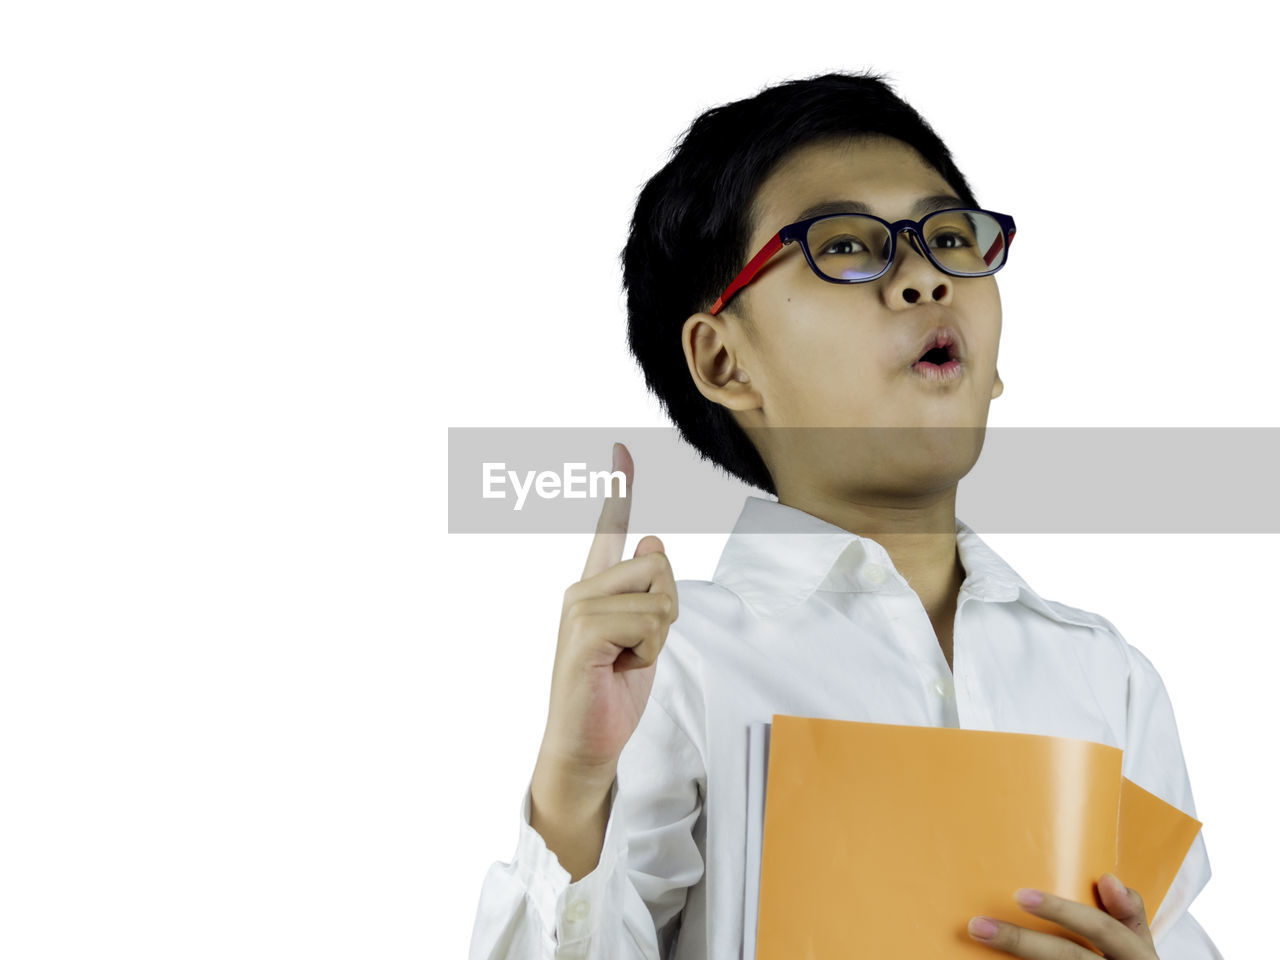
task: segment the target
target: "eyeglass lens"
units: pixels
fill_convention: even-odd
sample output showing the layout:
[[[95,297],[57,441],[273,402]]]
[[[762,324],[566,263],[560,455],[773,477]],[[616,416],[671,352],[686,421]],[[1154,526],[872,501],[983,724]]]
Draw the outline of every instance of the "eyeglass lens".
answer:
[[[814,264],[823,275],[834,280],[856,280],[874,277],[885,269],[891,244],[890,232],[882,222],[866,216],[851,214],[824,218],[808,227],[806,239]],[[1006,254],[1006,245],[999,222],[988,214],[974,209],[933,213],[923,221],[922,232],[931,254],[947,272],[961,276],[991,273],[1002,265]]]

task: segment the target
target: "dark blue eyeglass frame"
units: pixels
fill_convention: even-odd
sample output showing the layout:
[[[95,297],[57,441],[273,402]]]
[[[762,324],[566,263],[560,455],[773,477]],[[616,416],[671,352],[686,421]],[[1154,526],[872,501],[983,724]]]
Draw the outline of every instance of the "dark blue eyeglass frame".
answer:
[[[898,234],[908,231],[911,244],[943,273],[953,276],[971,278],[988,276],[1003,268],[1016,230],[1012,216],[987,210],[963,207],[935,211],[918,220],[906,219],[890,222],[870,214],[855,212],[822,214],[784,226],[755,254],[715,302],[709,313],[716,316],[736,293],[752,281],[764,266],[785,245],[797,240],[814,275],[825,281],[838,284],[848,284],[874,281],[889,271],[896,259]],[[889,255],[883,269],[872,276],[844,279],[831,278],[822,273],[816,265],[807,242],[807,233],[812,224],[822,220],[851,215],[863,216],[883,224],[889,231]],[[988,265],[1003,251],[1004,255],[996,266],[982,273],[956,273],[940,263],[929,248],[923,232],[924,225],[934,217],[959,212],[981,213],[994,219],[1000,227],[1000,234],[982,257]]]

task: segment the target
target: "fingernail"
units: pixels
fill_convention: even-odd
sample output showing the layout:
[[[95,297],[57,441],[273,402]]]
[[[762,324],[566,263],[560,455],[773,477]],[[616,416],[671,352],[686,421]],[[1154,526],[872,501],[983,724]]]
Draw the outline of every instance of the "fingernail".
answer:
[[[619,454],[621,443],[615,442],[612,448],[612,469],[616,471],[619,467]]]
[[[1028,888],[1021,888],[1015,892],[1015,898],[1022,906],[1032,908],[1039,906],[1043,900],[1043,893],[1039,890]]]
[[[996,923],[990,919],[985,917],[973,917],[969,923],[968,928],[970,934],[979,939],[988,940],[994,938],[998,928]]]

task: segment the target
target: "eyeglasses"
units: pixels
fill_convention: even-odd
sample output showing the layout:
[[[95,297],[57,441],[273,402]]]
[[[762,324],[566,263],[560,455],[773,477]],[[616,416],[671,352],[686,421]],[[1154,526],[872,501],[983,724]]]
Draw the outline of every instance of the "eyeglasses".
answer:
[[[843,284],[868,282],[883,276],[894,262],[898,234],[906,230],[910,244],[942,272],[956,277],[978,277],[992,275],[1004,266],[1015,231],[1014,219],[1004,214],[969,208],[934,211],[918,221],[904,219],[892,223],[870,214],[824,214],[784,226],[755,254],[708,311],[715,316],[741,288],[745,287],[783,246],[797,240],[811,269],[822,280]]]

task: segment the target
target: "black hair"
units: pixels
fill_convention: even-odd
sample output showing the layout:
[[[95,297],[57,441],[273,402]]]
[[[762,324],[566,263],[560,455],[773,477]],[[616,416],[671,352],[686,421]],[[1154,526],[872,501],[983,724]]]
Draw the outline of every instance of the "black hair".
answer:
[[[641,189],[621,259],[627,302],[629,347],[643,370],[647,386],[657,396],[684,439],[709,460],[746,483],[777,495],[762,457],[728,410],[704,397],[694,385],[681,346],[681,328],[691,314],[707,310],[746,262],[753,200],[760,185],[788,153],[812,141],[871,135],[889,136],[912,146],[969,207],[978,204],[942,140],[913,108],[895,94],[880,75],[835,73],[779,83],[749,98],[711,108],[695,119],[676,145],[670,160]]]

